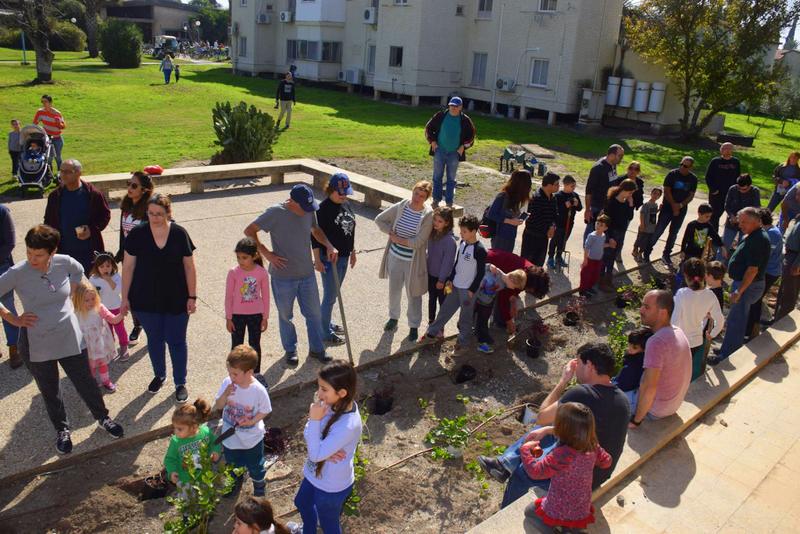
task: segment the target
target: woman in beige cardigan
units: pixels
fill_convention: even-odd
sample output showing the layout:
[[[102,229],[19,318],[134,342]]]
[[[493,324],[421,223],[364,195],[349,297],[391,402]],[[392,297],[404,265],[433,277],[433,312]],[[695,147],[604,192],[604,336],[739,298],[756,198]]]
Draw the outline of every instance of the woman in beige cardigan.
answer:
[[[379,272],[380,279],[389,279],[390,286],[389,305],[389,319],[385,326],[384,331],[394,331],[397,327],[401,309],[401,292],[405,286],[408,303],[407,317],[410,329],[409,341],[416,342],[422,318],[422,297],[427,291],[426,245],[432,230],[433,212],[425,203],[431,195],[432,187],[430,182],[421,181],[414,185],[411,199],[401,201],[389,207],[378,215],[375,221],[381,231],[389,235]]]

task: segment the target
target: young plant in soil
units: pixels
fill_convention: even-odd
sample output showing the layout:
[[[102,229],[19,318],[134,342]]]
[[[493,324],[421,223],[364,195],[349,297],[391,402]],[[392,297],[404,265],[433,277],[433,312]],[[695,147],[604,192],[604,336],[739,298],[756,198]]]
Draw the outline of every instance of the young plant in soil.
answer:
[[[466,445],[470,436],[470,432],[467,427],[468,419],[467,415],[463,415],[452,419],[448,418],[436,419],[437,425],[427,433],[424,440],[433,446],[432,455],[433,459],[451,459],[455,457],[453,452],[462,450]]]
[[[363,450],[360,443],[356,449],[353,460],[354,472],[354,481],[351,492],[343,507],[343,511],[346,516],[360,516],[359,506],[362,500],[359,490],[360,482],[364,478],[369,461],[363,454]],[[365,407],[360,413],[363,428],[365,427],[369,416],[369,411]],[[370,440],[368,436],[362,436],[362,440]]]
[[[228,465],[218,468],[214,465],[206,444],[202,444],[195,456],[190,451],[184,455],[183,462],[189,475],[188,485],[192,488],[186,495],[179,495],[175,497],[167,497],[167,501],[172,504],[175,517],[167,518],[166,512],[160,515],[160,519],[165,519],[164,526],[164,532],[168,534],[184,534],[189,533],[206,534],[208,530],[208,525],[222,497],[230,492],[234,486],[234,477],[242,476],[245,470]]]
[[[608,344],[614,354],[616,366],[615,367],[615,374],[621,369],[628,343],[627,340],[626,326],[628,321],[625,313],[612,312],[611,320],[608,325]]]
[[[570,299],[567,304],[564,310],[565,313],[564,324],[571,326],[577,325],[577,323],[581,321],[585,314],[586,298],[584,297],[578,296]]]

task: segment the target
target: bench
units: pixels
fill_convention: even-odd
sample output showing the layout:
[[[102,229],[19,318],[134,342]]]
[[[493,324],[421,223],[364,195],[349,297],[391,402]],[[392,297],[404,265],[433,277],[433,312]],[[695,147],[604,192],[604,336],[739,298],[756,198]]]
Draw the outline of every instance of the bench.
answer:
[[[299,158],[295,159],[207,166],[165,169],[161,175],[152,176],[156,186],[183,184],[189,184],[191,193],[200,193],[204,191],[206,182],[225,180],[255,178],[269,176],[271,185],[279,185],[284,183],[285,173],[304,173],[312,176],[313,187],[320,190],[324,189],[332,175],[338,172],[346,172],[354,190],[364,194],[364,205],[376,209],[381,209],[383,201],[393,203],[410,198],[409,190],[398,186],[311,159]],[[84,176],[83,179],[99,189],[108,200],[111,190],[121,190],[126,188],[131,173],[112,173],[98,175]],[[459,206],[454,206],[455,216],[461,216],[464,210]]]
[[[725,364],[715,368],[708,367],[708,379],[700,379],[691,385],[687,396],[676,414],[656,422],[648,421],[640,428],[629,432],[624,450],[610,479],[593,492],[594,502],[619,483],[670,442],[688,429],[692,424],[744,384],[774,358],[799,341],[800,337],[800,311],[795,310],[729,357],[734,369]],[[536,531],[529,522],[524,522],[524,509],[532,500],[532,495],[522,497],[471,529],[467,534],[519,534]]]

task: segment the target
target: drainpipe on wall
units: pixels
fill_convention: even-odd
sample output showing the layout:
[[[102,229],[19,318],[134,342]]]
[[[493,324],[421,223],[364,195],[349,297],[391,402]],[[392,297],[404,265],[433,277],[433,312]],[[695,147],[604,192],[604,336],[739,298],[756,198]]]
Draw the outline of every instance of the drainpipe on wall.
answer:
[[[596,58],[595,63],[595,70],[592,89],[599,89],[597,82],[598,77],[600,69],[599,66],[600,44],[602,40],[605,26],[606,19],[604,15],[601,23],[600,32],[598,38],[598,42]],[[603,0],[603,13],[605,16],[607,0]]]
[[[492,88],[490,108],[490,114],[494,114],[496,111],[496,98],[497,88],[496,84],[498,77],[498,72],[500,56],[500,51],[502,32],[502,25],[505,6],[505,2],[502,2],[498,28],[497,45],[497,49],[495,63],[494,76],[492,80]]]

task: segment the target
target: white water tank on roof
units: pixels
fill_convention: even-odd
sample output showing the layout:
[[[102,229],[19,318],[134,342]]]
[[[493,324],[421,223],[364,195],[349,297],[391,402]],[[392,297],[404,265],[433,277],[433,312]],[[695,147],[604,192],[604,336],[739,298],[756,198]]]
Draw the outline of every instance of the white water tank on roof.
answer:
[[[605,104],[609,106],[616,106],[619,97],[620,83],[621,79],[618,77],[610,76],[608,79],[608,84],[607,88]]]
[[[621,82],[620,92],[619,97],[618,106],[624,108],[630,108],[632,104],[633,100],[636,81],[630,78],[624,78]]]
[[[648,112],[660,113],[663,109],[665,97],[666,84],[662,82],[653,82],[650,94],[648,108]]]
[[[636,83],[636,89],[634,101],[634,111],[641,113],[642,112],[646,112],[648,107],[648,102],[650,90],[650,82],[640,82],[642,81]]]

